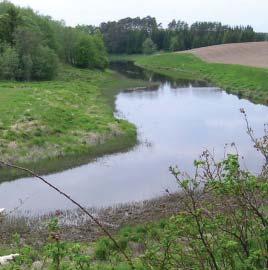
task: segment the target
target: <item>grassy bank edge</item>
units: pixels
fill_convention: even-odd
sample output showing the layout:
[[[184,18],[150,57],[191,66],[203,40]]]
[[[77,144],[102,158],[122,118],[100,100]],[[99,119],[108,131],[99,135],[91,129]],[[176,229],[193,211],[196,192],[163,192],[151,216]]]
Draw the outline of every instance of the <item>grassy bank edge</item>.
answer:
[[[268,69],[262,68],[257,68],[239,65],[212,63],[207,63],[191,53],[160,53],[149,56],[141,55],[129,55],[131,56],[123,55],[112,55],[109,59],[113,61],[118,60],[125,60],[134,61],[136,65],[151,71],[176,79],[185,79],[192,80],[207,81],[223,89],[228,93],[234,94],[241,98],[247,99],[254,103],[268,105]]]
[[[82,151],[77,151],[74,153],[61,155],[60,157],[52,158],[41,158],[35,162],[17,163],[16,164],[33,170],[39,174],[45,175],[58,172],[91,162],[99,157],[110,154],[127,151],[137,144],[137,134],[135,125],[124,120],[120,120],[120,126],[124,128],[124,133],[113,136],[102,143],[94,145],[89,148],[85,147]],[[130,88],[145,86],[149,86],[149,83],[141,80],[137,80],[129,79],[122,75],[112,70],[108,70],[103,73],[104,79],[94,82],[94,87],[97,87],[102,100],[109,108],[111,115],[115,110],[115,103],[116,95],[121,91]],[[14,180],[19,178],[29,176],[24,172],[12,169],[2,168],[0,170],[0,183],[2,182]],[[1,82],[0,87],[13,87],[14,82]],[[24,83],[25,86],[34,84],[38,88],[39,84],[37,81],[33,83]],[[55,80],[55,88],[58,88],[57,84],[60,84],[62,78]],[[80,72],[78,69],[74,72]],[[62,69],[65,70],[66,66]],[[71,69],[68,66],[67,69]],[[51,82],[53,87],[53,81]],[[87,71],[80,71],[85,72]]]

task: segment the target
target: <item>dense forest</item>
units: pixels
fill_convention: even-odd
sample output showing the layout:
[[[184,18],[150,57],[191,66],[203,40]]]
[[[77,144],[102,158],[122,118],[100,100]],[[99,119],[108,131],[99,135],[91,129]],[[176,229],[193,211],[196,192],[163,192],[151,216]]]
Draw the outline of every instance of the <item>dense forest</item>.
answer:
[[[173,21],[169,23],[167,28],[162,27],[162,24],[158,24],[155,18],[149,16],[144,18],[127,18],[117,21],[102,23],[100,26],[100,30],[104,37],[105,43],[109,53],[120,54],[124,53],[128,54],[137,53],[148,53],[157,50],[173,51],[186,50],[194,48],[227,43],[232,43],[258,41],[262,41],[266,38],[265,34],[256,33],[251,26],[237,26],[233,27],[216,22],[196,22],[189,26],[186,22],[173,20]]]
[[[28,8],[20,8],[7,1],[2,1],[0,5],[0,79],[18,80],[23,81],[52,79],[57,73],[59,62],[82,68],[94,68],[105,69],[108,65],[107,51],[114,54],[129,54],[142,53],[149,54],[159,50],[169,51],[186,50],[193,48],[226,43],[257,41],[261,41],[266,38],[265,34],[256,33],[251,26],[244,27],[240,26],[232,27],[220,23],[206,22],[197,22],[189,26],[186,22],[173,20],[165,29],[152,17],[138,18],[126,18],[118,21],[103,23],[98,27],[87,25],[79,25],[75,27],[67,27],[63,21],[55,21],[50,17],[41,15]]]
[[[41,16],[30,9],[16,7],[10,3],[6,1],[0,3],[0,79],[14,79],[27,81],[32,80],[39,80],[52,79],[57,73],[58,63],[60,62],[83,68],[98,68],[103,69],[107,66],[108,62],[106,50],[103,41],[102,34],[98,31],[92,32],[90,27],[78,27],[74,28],[65,26],[64,22],[60,21],[55,21],[47,16]]]

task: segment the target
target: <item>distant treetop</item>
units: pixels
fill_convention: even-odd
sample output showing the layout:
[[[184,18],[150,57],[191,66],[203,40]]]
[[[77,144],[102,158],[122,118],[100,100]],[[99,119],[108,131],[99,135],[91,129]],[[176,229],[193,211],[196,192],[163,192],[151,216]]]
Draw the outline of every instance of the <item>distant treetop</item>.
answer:
[[[130,54],[135,53],[142,53],[145,40],[151,39],[158,49],[168,51],[186,50],[194,48],[227,43],[259,41],[265,40],[265,34],[256,33],[251,26],[235,26],[233,27],[216,22],[196,22],[190,25],[183,21],[172,20],[165,29],[155,18],[149,16],[144,18],[127,18],[115,21],[100,24],[100,29],[104,37],[105,43],[109,53],[113,53],[117,54],[124,53]]]

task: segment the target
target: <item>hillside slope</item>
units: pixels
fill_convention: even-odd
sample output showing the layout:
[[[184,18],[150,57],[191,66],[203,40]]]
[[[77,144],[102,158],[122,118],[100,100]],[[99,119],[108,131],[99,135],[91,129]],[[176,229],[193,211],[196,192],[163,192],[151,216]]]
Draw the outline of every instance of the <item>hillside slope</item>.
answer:
[[[191,52],[195,55],[199,57],[203,60],[207,62],[215,63],[232,64],[236,64],[257,67],[268,68],[268,42],[259,42],[239,43],[219,45],[200,48],[187,51],[188,53]]]

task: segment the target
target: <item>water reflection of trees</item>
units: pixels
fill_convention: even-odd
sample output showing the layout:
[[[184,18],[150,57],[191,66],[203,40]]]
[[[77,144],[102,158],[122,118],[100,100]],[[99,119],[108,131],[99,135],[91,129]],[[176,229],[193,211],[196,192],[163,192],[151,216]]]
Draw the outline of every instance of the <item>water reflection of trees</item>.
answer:
[[[223,90],[219,88],[213,87],[201,87],[203,88],[198,87],[196,88],[192,88],[192,94],[197,97],[199,98],[203,98],[207,99],[209,96],[209,98],[218,99],[223,94]]]
[[[192,86],[195,87],[205,87],[210,85],[208,83],[204,81],[179,79],[175,80],[173,78],[163,75],[146,70],[140,67],[135,65],[134,62],[130,61],[115,61],[110,63],[110,68],[117,71],[121,73],[129,78],[136,79],[142,79],[151,82],[161,83],[164,84],[169,83],[170,87],[173,89]],[[157,90],[155,88],[151,90]]]

